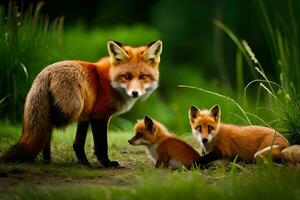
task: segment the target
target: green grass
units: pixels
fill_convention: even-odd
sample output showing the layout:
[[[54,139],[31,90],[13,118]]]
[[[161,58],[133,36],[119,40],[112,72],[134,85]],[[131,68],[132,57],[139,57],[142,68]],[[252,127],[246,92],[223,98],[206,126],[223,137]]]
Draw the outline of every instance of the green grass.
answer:
[[[253,171],[241,173],[237,176],[214,177],[201,173],[195,171],[191,172],[178,172],[166,173],[150,171],[141,173],[139,182],[131,186],[117,186],[106,187],[102,185],[75,185],[62,187],[60,186],[34,186],[16,187],[7,191],[2,197],[9,199],[15,199],[19,197],[26,199],[96,199],[100,198],[103,199],[184,199],[188,198],[193,199],[279,199],[299,199],[299,177],[299,173],[293,174],[295,171],[287,169],[272,169],[268,171],[261,169],[254,169]]]
[[[77,165],[75,157],[71,147],[74,136],[75,126],[71,126],[63,130],[55,131],[52,146],[53,163],[44,166],[39,158],[36,163],[28,164],[0,164],[0,199],[115,199],[232,199],[300,199],[300,169],[281,165],[250,165],[240,164],[238,168],[232,163],[228,165],[216,164],[209,169],[200,171],[196,169],[190,171],[182,170],[175,171],[164,169],[155,169],[153,163],[146,154],[143,147],[130,146],[127,141],[133,134],[129,132],[109,132],[109,147],[110,157],[118,160],[125,168],[117,169],[85,168]],[[9,145],[15,143],[21,130],[19,126],[13,126],[7,123],[1,123],[0,136],[0,147],[2,153]],[[92,153],[92,142],[91,133],[89,133],[86,148],[89,158],[96,167],[97,162]],[[186,135],[183,139],[190,141],[190,135]]]

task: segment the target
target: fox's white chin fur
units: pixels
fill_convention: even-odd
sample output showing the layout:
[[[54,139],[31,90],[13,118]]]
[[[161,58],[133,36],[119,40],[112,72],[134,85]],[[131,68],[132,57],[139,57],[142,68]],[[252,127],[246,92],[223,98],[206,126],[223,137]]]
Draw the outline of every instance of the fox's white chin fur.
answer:
[[[132,94],[132,91],[134,90],[128,90],[127,85],[119,82],[112,82],[111,85],[115,90],[119,92],[119,94],[126,98],[127,97],[134,99],[138,99],[140,98],[142,100],[146,100],[151,94],[158,86],[158,81],[153,81],[153,82],[146,84],[144,90],[136,89],[135,91],[139,92],[138,93],[138,97],[134,97]]]
[[[142,138],[140,139],[139,139],[132,143],[132,145],[137,146],[142,145],[146,145],[147,146],[151,144],[146,140]]]

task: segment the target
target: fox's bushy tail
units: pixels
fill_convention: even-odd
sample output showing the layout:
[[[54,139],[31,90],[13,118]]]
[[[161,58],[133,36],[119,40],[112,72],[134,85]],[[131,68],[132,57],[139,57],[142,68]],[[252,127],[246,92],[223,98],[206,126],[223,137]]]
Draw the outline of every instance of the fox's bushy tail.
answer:
[[[7,162],[30,162],[34,160],[42,149],[50,139],[52,130],[51,115],[51,99],[49,96],[49,79],[45,79],[45,77],[50,77],[42,74],[37,77],[32,86],[27,96],[24,111],[23,131],[18,143],[11,147],[1,158],[2,161]]]
[[[43,129],[43,134],[28,132],[23,132],[19,142],[11,147],[2,157],[1,160],[7,162],[32,162],[36,158],[38,154],[42,149],[48,140],[47,139],[48,136],[49,138],[51,133],[46,133]],[[32,132],[38,132],[38,130],[34,131]],[[44,134],[48,134],[49,135],[44,135]]]

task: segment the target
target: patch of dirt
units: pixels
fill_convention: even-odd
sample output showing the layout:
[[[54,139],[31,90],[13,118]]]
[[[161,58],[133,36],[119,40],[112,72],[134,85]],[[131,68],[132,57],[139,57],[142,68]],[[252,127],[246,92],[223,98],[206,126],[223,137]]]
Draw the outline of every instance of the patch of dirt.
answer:
[[[94,170],[98,170],[101,175],[94,177],[89,178],[85,177],[65,177],[54,174],[50,172],[48,173],[32,173],[32,171],[21,170],[17,168],[9,169],[0,169],[0,190],[10,188],[8,187],[15,186],[24,184],[43,185],[57,185],[55,186],[64,185],[84,184],[107,185],[113,185],[120,186],[132,184],[136,180],[133,180],[134,176],[130,176],[136,173],[136,170],[133,168],[123,167],[125,168],[113,169],[91,169]]]
[[[120,157],[119,155],[117,159],[123,167],[119,168],[111,168],[109,169],[97,167],[89,168],[80,166],[75,163],[53,163],[49,165],[44,165],[39,162],[28,164],[0,164],[0,191],[15,186],[27,184],[36,185],[53,185],[57,186],[64,185],[89,184],[111,186],[109,185],[122,186],[134,184],[140,167],[154,167],[154,165],[144,152],[122,152]],[[91,163],[96,166],[97,162],[95,161]]]

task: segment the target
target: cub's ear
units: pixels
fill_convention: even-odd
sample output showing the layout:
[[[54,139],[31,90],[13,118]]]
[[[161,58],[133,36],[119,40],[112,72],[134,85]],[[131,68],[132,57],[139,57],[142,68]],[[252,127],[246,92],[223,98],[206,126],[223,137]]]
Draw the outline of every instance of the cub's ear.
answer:
[[[144,121],[146,129],[152,132],[154,132],[155,129],[153,120],[149,117],[147,116],[145,116],[144,119]]]
[[[117,64],[125,62],[128,60],[128,55],[124,49],[122,49],[122,44],[118,42],[111,40],[109,40],[107,44],[108,50],[110,56],[110,60],[112,64]]]
[[[213,106],[210,110],[211,114],[211,115],[214,119],[215,121],[219,122],[220,121],[220,117],[221,113],[220,109],[218,105]]]
[[[200,110],[195,106],[191,106],[189,112],[189,118],[191,122],[194,122],[194,119],[200,114]]]
[[[158,64],[160,61],[160,57],[162,50],[162,41],[158,40],[158,41],[153,42],[149,44],[148,43],[148,48],[146,50],[143,54],[143,58],[148,62],[148,61],[152,63]]]

